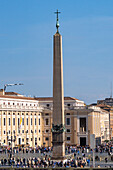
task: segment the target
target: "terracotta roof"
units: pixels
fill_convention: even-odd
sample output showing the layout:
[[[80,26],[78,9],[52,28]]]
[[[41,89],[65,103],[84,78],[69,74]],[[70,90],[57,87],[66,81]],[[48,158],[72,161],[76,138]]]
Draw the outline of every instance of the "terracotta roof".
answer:
[[[0,98],[8,98],[15,99],[19,99],[32,100],[37,100],[34,98],[28,97],[18,96],[14,96],[4,95],[0,95]]]
[[[21,95],[19,93],[13,92],[5,92],[5,95]]]
[[[43,101],[49,101],[53,100],[53,97],[35,97],[36,100]],[[64,100],[78,100],[78,99],[71,97],[64,97]]]
[[[96,106],[101,107],[111,108],[111,106],[104,104],[99,104]]]
[[[22,96],[21,95],[15,92],[6,92],[5,95],[0,95],[0,98],[5,98],[18,99],[32,100],[45,101],[52,101],[53,99],[53,97],[33,97],[35,98]],[[71,97],[64,97],[64,100],[78,100],[78,99]],[[13,95],[14,95],[14,96],[13,97]],[[18,96],[15,96],[16,95]],[[80,101],[80,100],[79,99],[79,101]]]

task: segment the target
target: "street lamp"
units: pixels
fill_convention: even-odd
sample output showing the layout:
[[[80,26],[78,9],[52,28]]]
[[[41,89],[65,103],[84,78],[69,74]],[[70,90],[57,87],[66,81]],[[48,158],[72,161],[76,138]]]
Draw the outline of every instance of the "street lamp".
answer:
[[[11,143],[11,152],[10,159],[12,157],[13,149],[12,143],[14,142],[14,146],[15,146],[16,136],[15,135],[15,131],[12,133],[11,131],[11,137],[9,139],[8,132],[7,133],[7,144],[9,140]],[[13,134],[14,132],[14,136]]]
[[[107,128],[105,128],[106,139],[107,141]]]
[[[112,127],[110,130],[110,139],[112,139]]]
[[[49,147],[49,131],[48,133],[48,149]]]

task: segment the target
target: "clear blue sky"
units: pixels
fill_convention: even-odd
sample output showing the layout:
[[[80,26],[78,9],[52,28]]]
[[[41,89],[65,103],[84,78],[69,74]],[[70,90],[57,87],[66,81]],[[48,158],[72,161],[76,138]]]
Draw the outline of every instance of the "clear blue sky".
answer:
[[[15,91],[24,94],[34,96],[52,96],[52,92],[53,46],[53,36],[56,31],[55,25],[56,23],[56,17],[54,13],[58,8],[61,12],[60,17],[60,32],[63,37],[63,50],[64,72],[64,92],[65,96],[72,96],[84,101],[88,104],[94,102],[98,99],[103,99],[110,96],[110,83],[113,82],[113,0],[38,0],[1,0],[0,3],[0,74],[0,88],[3,88],[3,85],[7,83],[24,83],[24,86],[7,87],[7,91]]]

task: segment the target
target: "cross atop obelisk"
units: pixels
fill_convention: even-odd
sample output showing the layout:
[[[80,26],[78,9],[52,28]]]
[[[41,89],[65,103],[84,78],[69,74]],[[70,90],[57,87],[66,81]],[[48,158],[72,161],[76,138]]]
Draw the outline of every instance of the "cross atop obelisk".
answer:
[[[58,14],[62,12],[60,12],[59,13],[58,8],[56,13],[55,11],[55,14],[57,14],[57,18],[56,22],[57,34],[59,31],[58,32],[59,25],[59,21]]]

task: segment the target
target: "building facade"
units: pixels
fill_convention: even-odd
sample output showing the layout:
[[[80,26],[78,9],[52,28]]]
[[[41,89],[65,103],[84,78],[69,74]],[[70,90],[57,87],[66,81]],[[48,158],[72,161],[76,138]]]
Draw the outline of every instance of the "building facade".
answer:
[[[53,116],[53,104],[52,97],[42,98],[36,98],[26,97],[13,92],[9,92],[5,93],[2,89],[0,92],[0,145],[10,145],[14,146],[24,144],[28,144],[33,147],[45,145],[46,146],[52,146],[52,135],[51,131],[53,120],[52,122]],[[109,112],[104,110],[99,107],[95,106],[86,106],[84,102],[72,97],[64,97],[65,133],[65,139],[66,145],[76,145],[74,144],[83,145],[90,145],[90,134],[95,134],[95,136],[97,143],[104,140],[109,139]],[[13,140],[15,135],[16,139],[11,143],[11,137]]]

